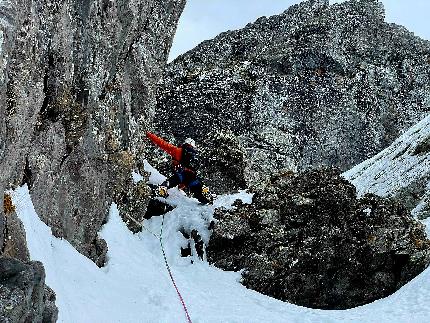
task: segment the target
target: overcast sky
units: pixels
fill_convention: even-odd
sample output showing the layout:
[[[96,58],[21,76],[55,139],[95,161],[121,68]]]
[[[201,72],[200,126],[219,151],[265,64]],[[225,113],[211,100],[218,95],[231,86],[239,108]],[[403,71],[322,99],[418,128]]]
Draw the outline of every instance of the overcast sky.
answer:
[[[170,54],[170,60],[187,51],[193,48],[202,41],[206,39],[211,39],[220,33],[224,31],[242,28],[249,22],[253,22],[259,17],[264,16],[268,16],[281,13],[293,4],[301,2],[300,0],[187,0],[187,4],[180,20],[177,31]],[[428,21],[430,10],[430,0],[382,0],[386,9],[386,21],[403,25],[420,37],[430,40],[430,25]],[[331,3],[343,1],[330,0]]]

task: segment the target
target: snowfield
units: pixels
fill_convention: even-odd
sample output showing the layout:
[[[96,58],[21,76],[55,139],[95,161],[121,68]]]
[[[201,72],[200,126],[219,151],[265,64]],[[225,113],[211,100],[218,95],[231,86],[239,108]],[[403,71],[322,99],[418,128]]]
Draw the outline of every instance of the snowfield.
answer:
[[[344,177],[353,183],[356,187],[359,195],[367,193],[373,193],[380,196],[394,196],[407,187],[414,183],[422,181],[427,184],[424,195],[419,197],[420,201],[412,212],[415,217],[426,208],[430,207],[429,203],[430,201],[430,152],[415,153],[417,147],[422,146],[430,145],[430,115],[429,115],[407,131],[392,144],[387,148],[372,158],[367,160],[348,171],[343,174]]]
[[[187,322],[186,316],[166,269],[158,238],[162,222],[161,216],[144,221],[145,230],[137,234],[131,233],[120,217],[116,206],[112,205],[107,223],[99,233],[109,246],[107,266],[101,268],[79,253],[65,240],[54,238],[49,227],[40,220],[34,209],[27,187],[23,186],[12,193],[18,214],[25,227],[31,259],[43,262],[46,272],[46,283],[58,294],[56,303],[59,308],[59,322],[74,323],[94,323]],[[251,203],[252,196],[246,192],[218,197],[213,206],[202,206],[175,189],[171,189],[168,201],[177,208],[166,214],[163,227],[163,243],[175,280],[188,308],[192,322],[201,323],[306,322],[430,322],[430,308],[428,304],[430,297],[430,268],[390,297],[355,309],[339,311],[328,311],[308,309],[280,301],[247,289],[240,284],[240,273],[222,271],[195,257],[181,258],[180,247],[186,246],[187,241],[178,230],[182,228],[198,228],[204,240],[210,238],[206,225],[210,222],[215,207],[229,207],[238,197],[246,203]],[[150,183],[160,183],[164,178],[147,164],[147,170],[151,171]],[[132,174],[135,181],[142,179],[138,174]]]
[[[407,131],[392,144],[374,157],[367,160],[348,171],[344,173],[344,177],[351,181],[357,188],[359,196],[369,192],[382,196],[389,196],[394,194],[419,178],[430,175],[430,153],[418,154],[413,153],[418,145],[426,140],[430,140],[430,115],[429,115]]]

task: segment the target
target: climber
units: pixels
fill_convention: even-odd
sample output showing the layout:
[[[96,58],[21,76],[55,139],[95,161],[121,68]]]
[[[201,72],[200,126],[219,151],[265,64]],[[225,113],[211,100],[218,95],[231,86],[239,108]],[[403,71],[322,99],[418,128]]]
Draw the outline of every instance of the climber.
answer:
[[[188,188],[193,195],[200,203],[205,204],[212,203],[213,199],[209,191],[208,187],[203,185],[201,181],[197,177],[198,161],[196,147],[194,140],[190,138],[186,139],[182,145],[176,146],[167,142],[161,138],[150,132],[147,132],[146,136],[155,144],[167,153],[172,157],[172,165],[174,174],[160,185],[157,190],[157,194],[163,197],[167,197],[168,195],[167,191],[168,189],[179,185],[180,188]]]

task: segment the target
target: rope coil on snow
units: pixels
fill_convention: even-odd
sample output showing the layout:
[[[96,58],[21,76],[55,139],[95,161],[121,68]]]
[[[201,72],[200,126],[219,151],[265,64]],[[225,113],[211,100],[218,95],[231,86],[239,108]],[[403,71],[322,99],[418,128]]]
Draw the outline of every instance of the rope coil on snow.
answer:
[[[166,254],[163,245],[162,240],[162,236],[164,221],[164,215],[163,213],[162,219],[162,223],[161,227],[159,240],[160,242],[161,249],[165,263],[168,272],[171,280],[179,298],[187,318],[188,323],[192,323],[191,319],[188,312],[185,302],[177,286],[170,268],[169,263],[168,265]]]

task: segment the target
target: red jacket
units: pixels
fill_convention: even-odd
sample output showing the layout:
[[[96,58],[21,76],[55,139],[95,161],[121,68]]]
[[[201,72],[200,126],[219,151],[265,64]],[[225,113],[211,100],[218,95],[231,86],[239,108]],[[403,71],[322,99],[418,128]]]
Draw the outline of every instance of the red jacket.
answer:
[[[147,132],[146,135],[151,141],[171,156],[175,162],[180,163],[182,158],[182,148],[169,143],[161,138],[150,132]]]

